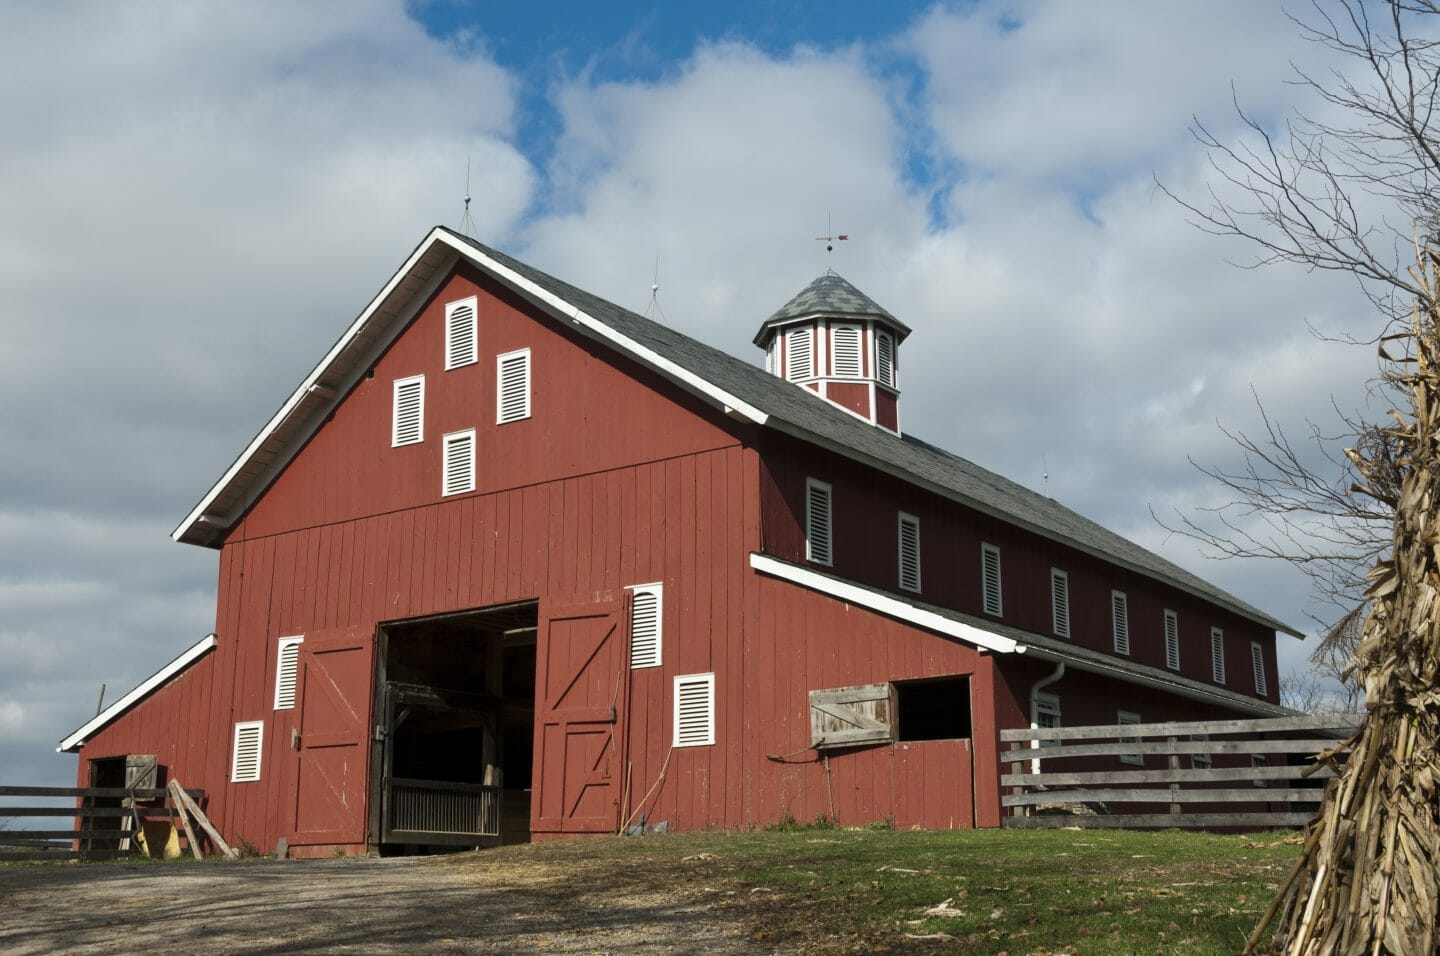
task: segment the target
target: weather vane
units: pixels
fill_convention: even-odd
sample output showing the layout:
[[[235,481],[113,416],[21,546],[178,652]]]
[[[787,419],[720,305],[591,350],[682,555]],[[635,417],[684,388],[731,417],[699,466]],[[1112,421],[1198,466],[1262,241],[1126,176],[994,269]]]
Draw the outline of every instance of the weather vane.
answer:
[[[831,223],[831,217],[827,212],[827,234],[820,237],[816,237],[816,241],[823,241],[827,243],[826,248],[827,254],[833,252],[834,243],[838,241],[848,241],[848,234],[835,235]]]

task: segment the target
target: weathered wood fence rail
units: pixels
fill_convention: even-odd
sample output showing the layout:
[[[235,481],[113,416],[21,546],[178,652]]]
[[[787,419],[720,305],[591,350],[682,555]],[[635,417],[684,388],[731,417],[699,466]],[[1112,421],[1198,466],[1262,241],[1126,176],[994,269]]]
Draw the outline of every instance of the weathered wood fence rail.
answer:
[[[1336,775],[1328,766],[1306,773],[1317,754],[1343,745],[1359,722],[1358,715],[1039,728],[1001,731],[1001,741],[1011,746],[1000,757],[1011,768],[1002,777],[1006,827],[1215,828],[1262,828],[1303,825],[1310,820],[1326,780]],[[1208,804],[1204,813],[1189,809]]]
[[[67,800],[70,805],[0,805],[0,861],[85,859],[94,860],[133,855],[140,851],[133,845],[145,821],[172,821],[178,811],[162,804],[172,793],[166,788],[95,787],[75,788],[0,785],[0,799]],[[23,818],[55,818],[53,828],[21,828],[16,824]],[[185,791],[193,801],[204,800],[204,790],[192,789]]]

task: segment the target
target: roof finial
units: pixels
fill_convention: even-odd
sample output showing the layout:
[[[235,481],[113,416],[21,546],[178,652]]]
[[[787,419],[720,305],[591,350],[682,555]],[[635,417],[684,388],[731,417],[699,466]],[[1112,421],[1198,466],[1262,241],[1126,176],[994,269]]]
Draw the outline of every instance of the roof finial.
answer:
[[[463,199],[464,203],[464,210],[460,229],[461,233],[479,241],[475,224],[470,212],[470,204],[472,199],[470,188],[471,155],[467,153],[466,187]]]
[[[816,237],[816,241],[823,241],[827,243],[826,247],[827,255],[827,272],[833,273],[833,269],[829,269],[829,257],[833,250],[835,241],[848,241],[848,234],[835,235],[831,223],[831,216],[829,211],[827,211],[827,234],[820,237]]]

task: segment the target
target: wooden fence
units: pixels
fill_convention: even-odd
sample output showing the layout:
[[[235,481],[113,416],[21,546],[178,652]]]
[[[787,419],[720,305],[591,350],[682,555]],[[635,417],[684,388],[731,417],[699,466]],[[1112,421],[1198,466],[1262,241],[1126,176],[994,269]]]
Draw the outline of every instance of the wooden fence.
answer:
[[[0,805],[0,861],[77,859],[94,860],[134,855],[141,852],[136,844],[146,821],[164,822],[168,827],[177,816],[177,809],[163,804],[167,798],[175,795],[167,788],[68,788],[0,785],[0,798],[26,798],[34,800],[68,800],[70,805]],[[43,823],[54,823],[50,829],[20,829],[16,823],[23,818],[39,818]],[[193,802],[204,799],[204,790],[184,790]]]
[[[1005,827],[1214,828],[1263,828],[1304,825],[1312,819],[1324,785],[1336,772],[1327,766],[1306,774],[1318,753],[1343,745],[1359,721],[1358,715],[1040,728],[1002,731],[1002,762],[1011,765],[1002,778]],[[1195,805],[1208,805],[1204,812],[1195,812]]]

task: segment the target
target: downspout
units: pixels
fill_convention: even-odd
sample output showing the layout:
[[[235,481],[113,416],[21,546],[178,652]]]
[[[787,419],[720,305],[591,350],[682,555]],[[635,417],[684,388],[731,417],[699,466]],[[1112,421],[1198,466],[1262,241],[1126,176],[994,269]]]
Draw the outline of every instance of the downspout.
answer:
[[[1032,685],[1029,696],[1030,720],[1030,730],[1038,730],[1038,696],[1042,689],[1056,682],[1064,676],[1066,669],[1066,663],[1062,661],[1057,663],[1055,671],[1048,676],[1040,679]],[[1040,759],[1031,759],[1031,774],[1040,774]],[[1031,739],[1031,749],[1037,749],[1041,746],[1040,741]]]

